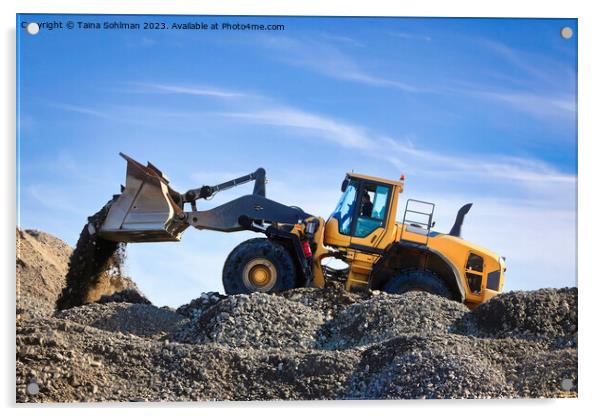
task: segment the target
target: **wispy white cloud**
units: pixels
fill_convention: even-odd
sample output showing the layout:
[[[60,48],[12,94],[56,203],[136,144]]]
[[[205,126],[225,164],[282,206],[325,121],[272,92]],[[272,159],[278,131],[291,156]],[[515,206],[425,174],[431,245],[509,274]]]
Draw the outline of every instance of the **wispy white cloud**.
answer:
[[[391,87],[406,92],[414,93],[421,92],[427,92],[426,89],[422,89],[416,86],[411,85],[411,84],[379,77],[367,73],[358,67],[348,67],[347,71],[341,73],[335,68],[331,67],[332,72],[329,74],[331,75],[345,80],[354,81],[368,85],[384,87]]]
[[[264,46],[284,52],[277,57],[289,64],[306,68],[334,79],[357,82],[368,85],[394,88],[406,92],[414,93],[423,91],[419,87],[403,81],[390,79],[369,72],[351,57],[332,44],[311,39],[298,40],[290,37],[266,37],[263,42]]]
[[[576,105],[576,96],[573,88],[576,75],[575,69],[565,62],[561,62],[550,57],[510,46],[500,41],[481,37],[465,37],[459,36],[458,41],[466,42],[475,45],[477,51],[482,51],[490,55],[492,62],[498,63],[497,57],[504,62],[505,73],[493,72],[493,76],[498,82],[483,85],[471,80],[459,79],[452,83],[455,87],[450,87],[449,92],[454,94],[467,96],[500,103],[527,114],[552,120],[559,116],[574,116],[577,110]],[[481,68],[484,75],[491,74],[489,68]]]
[[[334,41],[344,45],[356,47],[364,47],[365,45],[361,42],[351,37],[331,34],[332,33],[322,33],[321,35],[324,39]]]
[[[475,42],[485,48],[504,58],[506,61],[518,68],[528,73],[532,76],[539,78],[547,79],[549,76],[541,67],[531,64],[528,57],[525,53],[521,53],[519,50],[512,48],[501,42],[483,38],[476,38]]]
[[[243,102],[243,109],[230,111],[169,113],[171,118],[221,117],[240,122],[286,128],[330,142],[343,148],[361,150],[372,157],[388,163],[400,170],[435,176],[460,175],[482,181],[511,181],[526,188],[556,184],[575,186],[576,175],[561,172],[545,163],[534,159],[510,157],[506,155],[449,155],[417,147],[407,137],[394,137],[376,132],[363,126],[325,115],[306,111],[295,107],[282,105],[269,98],[248,95],[236,91],[215,89],[211,87],[201,89],[184,85],[174,85],[163,83],[142,84],[150,93],[160,93],[167,92],[175,94],[198,95],[232,99],[238,106]],[[489,95],[491,99],[504,100],[528,111],[550,112],[549,106],[554,106],[554,111],[571,111],[571,102],[567,97],[550,102],[536,96],[503,94],[497,93],[473,92],[474,94]],[[102,118],[113,118],[112,112],[90,108],[55,103],[54,107]],[[476,171],[478,176],[474,177]]]
[[[552,183],[574,184],[577,176],[560,172],[547,164],[539,160],[491,154],[486,155],[466,154],[459,156],[451,156],[423,149],[419,149],[390,138],[381,138],[385,148],[390,149],[389,162],[394,163],[404,157],[414,161],[419,166],[425,166],[436,167],[435,171],[443,175],[456,174],[462,174],[473,176],[478,173],[477,179],[500,179],[516,181],[525,185],[535,183],[554,184]],[[407,166],[399,162],[397,166],[401,169]]]
[[[374,131],[366,127],[322,114],[314,113],[290,106],[280,104],[274,100],[265,97],[251,96],[235,91],[210,88],[203,89],[182,85],[178,86],[161,83],[143,84],[149,92],[160,93],[167,91],[174,94],[213,96],[230,98],[241,110],[214,112],[169,112],[169,118],[179,118],[220,117],[244,123],[265,125],[290,129],[330,142],[343,148],[361,150],[372,157],[388,163],[401,170],[437,176],[460,175],[482,181],[502,180],[511,181],[526,188],[542,185],[562,184],[572,187],[576,181],[576,175],[561,172],[545,163],[534,159],[511,157],[507,155],[480,155],[476,154],[449,155],[417,147],[407,137],[394,137]],[[537,96],[507,95],[480,92],[479,94],[490,94],[492,99],[505,100],[517,106],[525,106],[525,111],[550,111],[544,104],[555,106],[555,111],[569,111],[571,106],[569,98],[562,98],[550,103]],[[123,109],[116,111],[120,116],[109,111],[62,104],[53,104],[57,108],[103,118],[123,117]],[[162,116],[161,110],[155,117]],[[146,111],[157,111],[152,109],[142,109]],[[537,106],[536,110],[528,108]],[[474,177],[476,171],[478,176]]]
[[[511,47],[501,41],[484,38],[476,38],[470,40],[488,51],[492,52],[523,73],[529,76],[531,80],[542,81],[549,84],[557,84],[557,78],[558,74],[567,75],[575,75],[575,70],[564,63],[551,59],[547,56],[521,50],[517,48]]]
[[[52,102],[48,104],[54,108],[67,111],[81,114],[91,116],[108,119],[112,117],[103,111],[99,111],[95,109],[84,106],[74,105],[55,102]]]
[[[335,120],[335,119],[289,107],[280,106],[252,111],[238,112],[229,112],[219,113],[220,115],[228,118],[250,123],[292,128],[314,133],[322,139],[330,141],[343,147],[366,149],[373,145],[373,142],[367,133],[363,128]]]
[[[421,34],[416,33],[402,32],[391,32],[390,35],[396,37],[408,40],[417,40],[427,42],[431,42],[432,38],[429,36]]]
[[[507,92],[480,90],[475,90],[470,93],[483,98],[505,103],[523,112],[539,116],[547,117],[560,116],[572,116],[577,112],[576,103],[576,98],[568,95],[564,96],[553,96],[549,94],[541,94],[525,92]]]
[[[181,94],[195,96],[204,96],[220,98],[239,98],[248,97],[249,94],[237,91],[215,88],[217,87],[203,86],[196,86],[153,83],[135,83],[134,85],[141,88],[137,92],[177,94]]]
[[[572,116],[576,111],[574,96],[570,91],[565,94],[550,93],[549,88],[537,90],[536,84],[543,82],[547,85],[557,84],[558,80],[552,77],[546,65],[554,66],[555,72],[571,76],[571,69],[562,64],[547,60],[545,65],[541,64],[542,58],[510,47],[502,43],[483,38],[462,40],[473,43],[496,54],[511,65],[529,75],[531,80],[528,86],[518,87],[514,82],[512,86],[495,85],[479,85],[471,79],[458,78],[449,80],[443,85],[437,85],[427,79],[421,84],[382,76],[369,71],[356,59],[343,51],[334,44],[308,38],[302,40],[290,37],[266,37],[263,42],[264,46],[281,51],[277,58],[291,65],[302,67],[334,79],[353,82],[376,87],[391,88],[407,93],[445,95],[491,101],[510,107],[519,112],[552,120],[557,116]],[[406,32],[391,32],[390,35],[409,40],[431,42],[430,36]],[[514,80],[513,76],[502,74],[507,80]]]
[[[360,149],[375,157],[394,165],[397,169],[405,169],[409,166],[404,161],[411,160],[413,166],[418,166],[420,170],[446,175],[452,173],[473,177],[478,172],[478,180],[506,180],[529,186],[536,184],[559,184],[574,185],[576,176],[561,172],[539,160],[498,155],[488,155],[466,154],[455,156],[418,148],[405,138],[397,139],[375,133],[364,127],[318,114],[311,113],[290,107],[273,107],[268,109],[254,110],[243,112],[219,113],[219,115],[242,122],[298,129],[315,135],[330,142],[345,148]]]

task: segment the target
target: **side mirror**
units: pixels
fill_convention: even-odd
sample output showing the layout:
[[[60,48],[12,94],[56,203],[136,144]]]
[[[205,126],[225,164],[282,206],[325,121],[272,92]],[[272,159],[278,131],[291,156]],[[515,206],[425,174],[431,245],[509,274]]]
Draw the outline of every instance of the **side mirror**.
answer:
[[[349,184],[349,179],[347,176],[343,181],[341,185],[341,192],[345,192]]]

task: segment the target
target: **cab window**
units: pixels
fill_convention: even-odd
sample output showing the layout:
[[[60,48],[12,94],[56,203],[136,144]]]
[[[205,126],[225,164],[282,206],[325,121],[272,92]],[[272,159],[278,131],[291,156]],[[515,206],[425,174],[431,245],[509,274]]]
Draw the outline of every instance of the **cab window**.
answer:
[[[390,191],[390,187],[385,185],[366,185],[363,189],[360,201],[360,208],[354,234],[355,237],[366,237],[375,230],[384,226],[386,219],[388,203]]]

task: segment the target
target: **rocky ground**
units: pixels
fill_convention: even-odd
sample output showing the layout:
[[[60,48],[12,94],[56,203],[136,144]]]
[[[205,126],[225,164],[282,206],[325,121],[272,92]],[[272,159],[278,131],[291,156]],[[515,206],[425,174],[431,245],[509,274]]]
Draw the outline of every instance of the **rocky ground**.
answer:
[[[577,396],[577,289],[546,289],[530,292],[512,292],[500,295],[472,311],[458,303],[416,291],[401,296],[377,292],[352,294],[336,289],[298,289],[277,295],[258,294],[231,296],[207,293],[176,310],[149,305],[143,296],[101,297],[101,303],[90,303],[57,311],[54,307],[64,285],[70,249],[52,237],[39,232],[19,231],[21,248],[18,255],[18,279],[16,391],[17,402],[245,400],[471,398],[573,397]],[[114,302],[138,299],[141,303]],[[49,250],[48,245],[62,248]]]

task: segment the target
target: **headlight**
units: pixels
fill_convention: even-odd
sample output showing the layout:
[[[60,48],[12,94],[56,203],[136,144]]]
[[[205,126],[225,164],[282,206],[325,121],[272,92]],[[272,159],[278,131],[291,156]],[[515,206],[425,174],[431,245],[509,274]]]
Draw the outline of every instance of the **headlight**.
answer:
[[[505,272],[506,272],[506,265],[505,260],[506,260],[504,256],[501,256],[498,261],[499,261],[500,266],[502,271]]]

